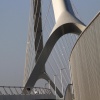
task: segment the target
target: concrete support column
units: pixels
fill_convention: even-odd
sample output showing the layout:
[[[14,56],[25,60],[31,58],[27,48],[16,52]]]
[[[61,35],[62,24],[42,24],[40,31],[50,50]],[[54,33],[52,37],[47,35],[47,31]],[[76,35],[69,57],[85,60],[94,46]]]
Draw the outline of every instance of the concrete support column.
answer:
[[[54,12],[56,23],[58,19],[62,12],[63,12],[67,11],[66,7],[65,0],[52,0],[52,3],[54,11]]]

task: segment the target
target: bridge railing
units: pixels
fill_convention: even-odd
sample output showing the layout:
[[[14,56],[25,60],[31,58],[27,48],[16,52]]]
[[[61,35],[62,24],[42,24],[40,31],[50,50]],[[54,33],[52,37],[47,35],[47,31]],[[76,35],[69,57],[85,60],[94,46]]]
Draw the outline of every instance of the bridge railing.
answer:
[[[24,94],[23,91],[24,87],[20,87],[8,86],[0,86],[0,95],[51,95],[52,93],[50,89],[38,87],[34,87],[31,92],[28,93],[27,91],[27,94]]]

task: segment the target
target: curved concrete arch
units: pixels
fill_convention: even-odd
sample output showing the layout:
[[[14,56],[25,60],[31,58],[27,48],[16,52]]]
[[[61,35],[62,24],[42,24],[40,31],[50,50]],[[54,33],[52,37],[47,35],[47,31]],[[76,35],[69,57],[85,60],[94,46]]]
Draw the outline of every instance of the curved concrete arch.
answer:
[[[85,26],[72,16],[71,15],[71,14],[67,12],[63,12],[59,18],[56,24],[53,29],[53,30],[50,35],[45,45],[45,46],[42,51],[33,70],[25,86],[24,92],[25,91],[27,87],[31,89],[33,88],[36,82],[44,72],[45,70],[45,64],[54,46],[58,40],[60,38],[64,35],[69,33],[73,33],[79,35],[85,28]],[[44,78],[45,80],[45,77]],[[61,95],[60,96],[61,98]]]

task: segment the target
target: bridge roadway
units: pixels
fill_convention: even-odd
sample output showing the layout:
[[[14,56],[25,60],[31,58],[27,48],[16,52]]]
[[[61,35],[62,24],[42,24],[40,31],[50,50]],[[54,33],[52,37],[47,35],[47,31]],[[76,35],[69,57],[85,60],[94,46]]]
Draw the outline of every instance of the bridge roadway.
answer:
[[[44,99],[42,100],[46,99],[50,99],[55,100],[54,97],[55,96],[47,95],[8,95],[4,96],[6,95],[1,95],[0,98],[0,100],[31,100]]]
[[[13,87],[9,86],[11,87],[5,86],[0,86],[0,100],[29,100],[44,99],[51,99],[55,100],[56,99],[55,94],[54,96],[50,89],[45,88],[41,88],[37,87],[33,88],[31,92],[26,91],[28,92],[25,94],[22,92],[24,88],[25,87]]]

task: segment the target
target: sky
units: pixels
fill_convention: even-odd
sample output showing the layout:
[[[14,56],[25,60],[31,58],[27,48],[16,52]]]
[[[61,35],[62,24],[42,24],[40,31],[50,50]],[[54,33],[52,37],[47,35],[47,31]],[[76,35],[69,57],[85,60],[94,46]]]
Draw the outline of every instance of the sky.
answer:
[[[99,11],[100,13],[100,0],[70,0],[74,2],[73,3],[75,7],[75,8],[77,11],[79,16],[84,23],[88,25],[97,14]]]
[[[13,85],[18,86],[22,86],[23,75],[24,69],[25,60],[25,56],[26,42],[27,38],[28,26],[29,14],[30,4],[29,0],[0,0],[0,86],[5,85],[11,86]]]
[[[0,0],[0,86],[22,86],[23,79],[24,75],[25,55],[26,49],[27,36],[28,30],[29,12],[30,8],[30,0]],[[88,25],[89,23],[100,10],[100,0],[70,0],[74,2],[75,9],[77,9],[78,14],[82,20],[82,21]]]

